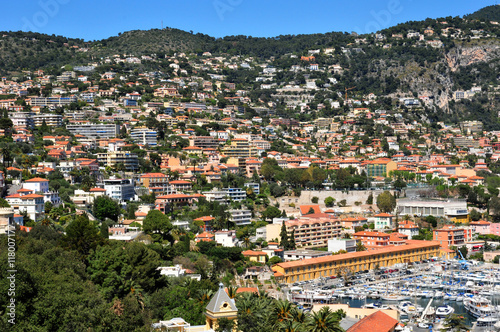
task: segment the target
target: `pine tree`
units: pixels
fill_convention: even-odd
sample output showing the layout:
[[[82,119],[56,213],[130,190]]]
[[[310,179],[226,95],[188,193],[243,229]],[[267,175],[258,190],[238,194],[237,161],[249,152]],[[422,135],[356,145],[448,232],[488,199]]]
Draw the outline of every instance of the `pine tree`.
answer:
[[[280,233],[281,243],[280,241],[280,246],[281,246],[286,250],[288,250],[289,247],[288,236],[285,223],[283,220]]]

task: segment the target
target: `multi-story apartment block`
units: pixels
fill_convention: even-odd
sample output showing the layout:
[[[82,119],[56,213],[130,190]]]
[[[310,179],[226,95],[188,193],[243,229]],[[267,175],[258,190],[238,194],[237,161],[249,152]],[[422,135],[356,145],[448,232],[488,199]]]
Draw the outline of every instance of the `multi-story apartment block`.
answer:
[[[463,245],[467,242],[472,240],[472,227],[457,228],[452,225],[447,225],[440,229],[435,229],[433,232],[433,240],[438,241],[441,247],[445,248],[449,248],[450,246],[454,246],[459,247]]]
[[[233,210],[228,210],[230,216],[229,220],[235,224],[237,226],[250,225],[251,223],[252,213],[250,210],[242,209],[235,209]]]
[[[120,128],[119,124],[92,124],[81,124],[67,125],[66,129],[72,133],[72,134],[77,135],[82,135],[87,137],[100,138],[113,138],[118,136]]]
[[[429,215],[446,218],[454,222],[466,223],[470,221],[467,206],[467,202],[464,200],[416,200],[404,199],[398,201],[398,210],[400,215],[416,215],[424,217]]]
[[[203,194],[207,200],[208,201],[213,202],[211,201],[223,202],[225,202],[224,203],[228,201],[228,197],[227,192],[223,190],[218,190],[214,189],[212,190],[207,192],[203,192]]]
[[[127,201],[134,198],[135,194],[133,181],[129,179],[106,179],[101,186],[103,188],[106,190],[106,195],[117,201]]]
[[[113,152],[101,153],[97,154],[98,158],[98,162],[110,167],[114,167],[120,164],[122,164],[127,171],[134,171],[139,168],[138,157],[137,155],[124,151],[111,151]]]
[[[386,158],[382,158],[369,162],[366,166],[366,172],[369,177],[387,177],[389,174],[389,172],[397,169],[397,163],[396,163],[390,159]]]
[[[385,233],[380,232],[376,232],[360,231],[362,232],[357,232],[353,234],[353,239],[360,241],[363,245],[367,247],[371,247],[376,246],[376,247],[385,246],[389,245],[389,241],[390,235]]]
[[[219,145],[219,144],[218,140],[211,136],[194,136],[189,139],[190,143],[190,146],[201,147],[199,148],[207,149],[205,148],[217,149]]]
[[[223,152],[224,155],[230,158],[249,158],[251,155],[251,148],[248,140],[244,139],[236,139],[232,140],[230,145],[224,147]]]
[[[135,143],[144,145],[155,146],[157,145],[157,132],[158,131],[147,128],[133,128],[135,129],[131,130],[130,135],[132,139]]]
[[[224,188],[226,189],[222,189],[225,191],[228,198],[234,201],[241,201],[245,199],[246,199],[246,190],[241,188]]]
[[[215,232],[215,242],[220,245],[224,247],[235,247],[237,242],[236,235],[236,231],[234,230],[223,230]]]
[[[17,112],[15,113],[9,113],[9,117],[12,121],[14,127],[31,128],[34,126],[33,113],[27,112]]]
[[[169,184],[168,178],[165,174],[161,173],[147,173],[140,176],[140,184],[145,187],[149,189],[152,188],[165,188],[170,185]]]
[[[176,191],[188,191],[192,189],[192,182],[184,180],[172,180],[174,181],[169,181],[169,185]]]
[[[72,97],[36,97],[29,99],[28,100],[28,105],[29,103],[32,107],[37,106],[43,107],[50,106],[62,106],[77,102],[77,98],[74,96],[70,96]]]
[[[62,115],[56,114],[38,114],[33,116],[34,125],[37,126],[42,126],[45,120],[45,124],[50,127],[58,127],[62,125],[62,119],[63,121]]]
[[[303,218],[286,221],[285,224],[289,238],[294,231],[295,244],[299,247],[318,247],[327,246],[328,239],[336,238],[340,236],[342,228],[339,219],[335,218],[309,218],[301,217]]]

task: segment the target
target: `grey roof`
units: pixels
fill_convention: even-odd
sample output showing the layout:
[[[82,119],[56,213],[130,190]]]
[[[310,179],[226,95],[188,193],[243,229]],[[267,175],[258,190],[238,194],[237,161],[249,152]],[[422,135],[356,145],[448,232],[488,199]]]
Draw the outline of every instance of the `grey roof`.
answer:
[[[347,330],[351,327],[360,320],[350,317],[344,317],[340,322],[339,326],[345,330]]]
[[[229,296],[226,292],[222,283],[219,284],[219,289],[215,295],[212,298],[206,308],[206,310],[213,312],[220,312],[220,308],[224,302],[228,303],[230,307],[230,311],[238,311],[237,307],[236,307],[234,302]]]

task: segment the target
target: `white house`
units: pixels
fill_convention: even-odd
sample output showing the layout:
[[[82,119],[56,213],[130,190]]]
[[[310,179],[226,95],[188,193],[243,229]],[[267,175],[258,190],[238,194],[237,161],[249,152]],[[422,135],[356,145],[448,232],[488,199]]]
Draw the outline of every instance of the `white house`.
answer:
[[[19,193],[5,197],[10,206],[14,209],[14,212],[20,214],[25,211],[31,219],[35,221],[39,219],[44,213],[44,195],[32,194],[23,195]]]
[[[215,241],[216,243],[221,245],[224,247],[232,247],[236,246],[237,241],[236,238],[236,231],[234,230],[221,230],[223,231],[219,231],[215,232]]]
[[[385,213],[380,213],[374,216],[375,220],[375,229],[377,229],[382,230],[387,228],[392,229],[393,225],[392,218],[393,220],[393,216],[389,214]]]
[[[182,265],[178,264],[177,265],[168,267],[158,267],[157,270],[160,270],[160,274],[169,277],[181,277],[185,276],[200,281],[201,279],[201,275],[197,274],[193,274],[191,271],[182,268]]]
[[[29,189],[36,193],[37,192],[48,192],[49,190],[49,180],[41,178],[31,178],[33,179],[26,180],[23,184],[23,188],[25,189]]]
[[[43,193],[44,202],[51,202],[53,206],[58,206],[61,204],[61,200],[57,192],[49,190],[49,180],[42,178],[31,178],[33,179],[26,180],[23,184],[23,189],[18,191],[19,194],[23,190],[29,190],[34,193]]]
[[[408,220],[403,220],[405,221],[401,221],[398,225],[398,231],[399,233],[404,234],[408,236],[408,239],[412,239],[412,237],[417,235],[419,234],[419,230],[418,226],[414,223]]]

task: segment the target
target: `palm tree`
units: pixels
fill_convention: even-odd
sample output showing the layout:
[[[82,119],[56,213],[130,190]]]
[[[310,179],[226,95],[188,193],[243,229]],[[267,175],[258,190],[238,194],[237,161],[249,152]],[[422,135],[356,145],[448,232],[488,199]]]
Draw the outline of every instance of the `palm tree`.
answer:
[[[304,312],[303,310],[299,310],[295,306],[291,312],[291,316],[293,320],[297,322],[302,324],[305,323],[308,317]]]
[[[279,322],[278,326],[277,326],[280,332],[299,332],[304,331],[304,327],[301,323],[291,320],[285,320],[281,322]]]
[[[278,300],[275,305],[274,310],[274,314],[276,315],[278,322],[282,322],[291,318],[292,316],[293,305],[288,301],[286,300]]]
[[[198,300],[201,302],[205,302],[210,300],[214,293],[212,290],[206,289],[204,289],[200,291],[198,295]]]
[[[46,214],[40,221],[41,224],[45,226],[49,226],[53,223],[53,219],[52,221]]]
[[[310,332],[344,332],[344,330],[338,325],[339,321],[337,319],[337,315],[327,307],[323,307],[320,311],[313,313],[309,318],[306,324],[308,328],[307,331]]]
[[[237,293],[238,287],[229,286],[227,289],[227,292],[230,298],[233,299],[235,298]]]

